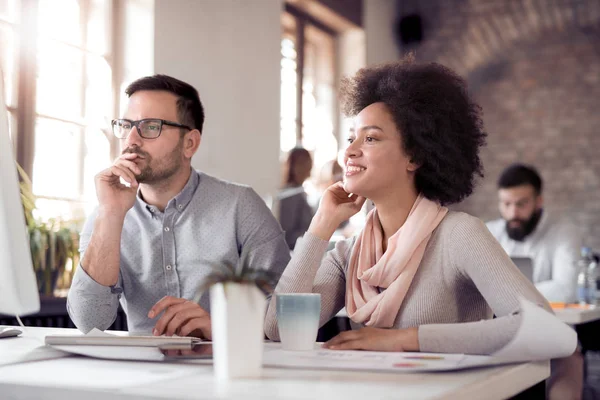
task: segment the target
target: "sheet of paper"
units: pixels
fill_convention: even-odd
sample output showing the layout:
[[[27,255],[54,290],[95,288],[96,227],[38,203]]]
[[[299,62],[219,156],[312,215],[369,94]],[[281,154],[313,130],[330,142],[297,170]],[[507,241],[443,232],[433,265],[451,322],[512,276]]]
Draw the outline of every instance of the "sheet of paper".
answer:
[[[51,346],[58,350],[70,353],[96,358],[115,360],[146,361],[163,361],[164,357],[160,350],[156,347],[124,346],[70,345],[66,345],[64,346],[58,345]]]
[[[110,336],[118,336],[100,330],[96,328],[94,328],[85,335],[87,336],[93,336],[97,337]]]
[[[265,367],[276,367],[310,369],[353,370],[407,372],[442,371],[460,368],[463,362],[470,357],[462,354],[407,353],[334,350],[316,348],[312,351],[284,351],[278,346],[269,346],[265,348],[263,363]]]
[[[420,372],[454,370],[495,365],[542,360],[565,357],[573,353],[577,344],[577,336],[574,330],[553,315],[528,301],[521,300],[521,324],[513,340],[492,356],[483,356],[455,354],[399,353],[329,350],[318,348],[308,352],[298,352],[284,351],[278,346],[267,346],[264,358],[264,366],[296,368],[350,370],[364,370],[396,372]]]
[[[523,314],[521,324],[513,340],[493,355],[496,358],[508,362],[512,361],[535,360],[564,357],[571,354],[575,351],[577,344],[577,335],[574,329],[560,321],[557,317],[542,309],[538,306],[528,301],[521,300],[521,311]]]
[[[35,377],[35,385],[44,386],[78,388],[99,388],[105,390],[111,390],[129,387],[145,385],[165,380],[172,380],[197,373],[195,369],[184,365],[125,362],[117,363],[110,361],[85,359],[78,357],[71,357],[58,360],[37,362],[33,363],[14,365],[9,368],[0,368],[0,384],[5,381],[14,384],[32,385],[32,377]],[[110,399],[110,394],[106,393],[106,398]]]
[[[26,349],[21,347],[15,348],[1,349],[0,354],[1,354],[0,361],[0,367],[20,363],[53,359],[71,356],[70,353],[61,351],[48,346],[39,345]]]
[[[0,339],[0,367],[7,365],[11,365],[19,363],[59,358],[71,355],[44,345],[43,335],[34,328],[25,327],[27,328],[19,328],[24,332],[20,335],[15,337]]]

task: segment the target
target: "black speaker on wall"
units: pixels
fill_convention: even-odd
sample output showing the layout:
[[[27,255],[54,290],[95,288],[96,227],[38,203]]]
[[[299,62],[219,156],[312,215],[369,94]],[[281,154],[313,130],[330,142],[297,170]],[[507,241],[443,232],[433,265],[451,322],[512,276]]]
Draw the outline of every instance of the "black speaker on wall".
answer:
[[[422,20],[419,14],[410,14],[400,18],[396,24],[396,32],[397,38],[403,45],[418,44],[423,39],[423,33]]]

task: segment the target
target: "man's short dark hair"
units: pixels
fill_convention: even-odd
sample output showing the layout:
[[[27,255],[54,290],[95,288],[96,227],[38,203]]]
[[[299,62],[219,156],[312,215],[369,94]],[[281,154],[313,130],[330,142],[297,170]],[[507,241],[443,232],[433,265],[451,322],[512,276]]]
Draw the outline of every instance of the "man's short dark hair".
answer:
[[[129,98],[136,92],[145,90],[158,91],[166,91],[172,93],[178,97],[177,104],[177,109],[179,122],[192,128],[197,129],[202,133],[204,118],[204,109],[196,89],[189,84],[175,78],[166,75],[159,74],[151,76],[143,77],[133,82],[126,88],[125,92]]]
[[[536,169],[531,166],[522,164],[512,164],[503,171],[498,180],[498,188],[503,189],[511,188],[523,185],[529,185],[533,186],[537,195],[542,194],[543,184],[542,179]]]

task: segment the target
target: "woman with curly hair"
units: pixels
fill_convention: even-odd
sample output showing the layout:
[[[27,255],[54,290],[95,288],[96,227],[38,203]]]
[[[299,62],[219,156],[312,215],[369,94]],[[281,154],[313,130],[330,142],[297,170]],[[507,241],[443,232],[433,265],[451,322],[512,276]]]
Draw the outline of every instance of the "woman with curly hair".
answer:
[[[345,155],[345,180],[328,188],[306,234],[298,243],[294,254],[276,288],[276,293],[320,293],[322,306],[320,320],[321,327],[345,306],[353,329],[340,334],[324,345],[331,349],[357,349],[387,351],[419,351],[476,354],[491,354],[510,342],[519,326],[519,296],[550,310],[548,303],[520,272],[480,220],[465,213],[449,211],[446,206],[460,201],[472,193],[476,176],[483,176],[479,150],[485,140],[480,108],[469,98],[464,81],[449,69],[437,64],[418,64],[409,60],[360,70],[355,77],[342,81],[342,104],[345,114],[354,118],[354,126]],[[337,243],[334,249],[325,254],[329,239],[339,224],[359,211],[367,197],[375,206],[368,216],[366,225],[358,236]],[[274,295],[266,315],[265,330],[270,339],[279,340]]]

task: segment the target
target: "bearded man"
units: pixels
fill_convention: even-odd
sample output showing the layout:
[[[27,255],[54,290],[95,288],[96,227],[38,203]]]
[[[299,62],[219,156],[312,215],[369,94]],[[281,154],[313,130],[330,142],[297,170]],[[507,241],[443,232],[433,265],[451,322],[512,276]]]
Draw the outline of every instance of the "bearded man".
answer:
[[[201,142],[204,119],[204,110],[196,89],[187,83],[165,75],[156,75],[142,78],[130,84],[126,90],[128,105],[123,117],[112,121],[112,131],[121,142],[121,154],[113,164],[94,177],[98,206],[86,222],[80,240],[81,264],[77,267],[68,296],[67,308],[72,320],[81,331],[87,332],[94,328],[106,330],[115,319],[120,301],[127,315],[128,330],[132,332],[212,338],[209,299],[205,292],[198,304],[193,300],[200,282],[216,269],[243,263],[251,267],[269,269],[277,280],[290,258],[283,231],[262,199],[249,187],[223,181],[193,169],[190,163]]]
[[[541,177],[533,167],[520,164],[514,164],[505,169],[498,180],[498,188],[499,210],[502,218],[487,223],[488,228],[510,257],[530,257],[533,262],[533,281],[536,287],[549,301],[564,302],[572,302],[576,300],[577,261],[579,256],[579,249],[582,244],[577,230],[568,220],[553,218],[543,208],[544,202],[542,194],[543,184]]]

